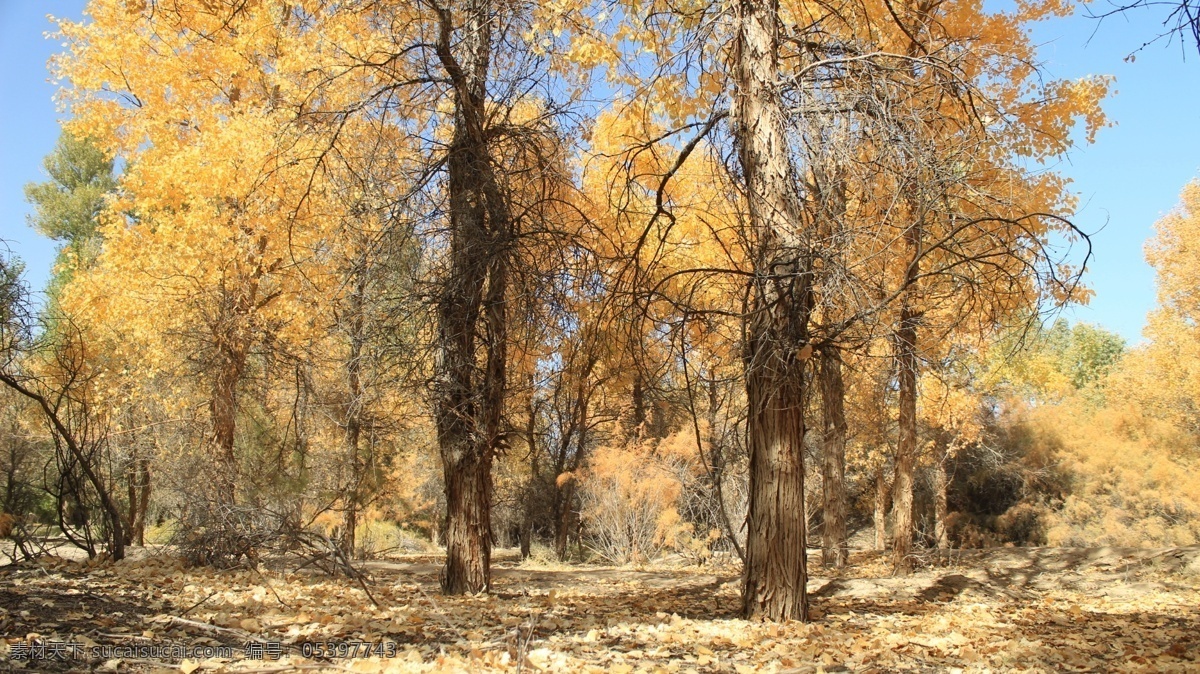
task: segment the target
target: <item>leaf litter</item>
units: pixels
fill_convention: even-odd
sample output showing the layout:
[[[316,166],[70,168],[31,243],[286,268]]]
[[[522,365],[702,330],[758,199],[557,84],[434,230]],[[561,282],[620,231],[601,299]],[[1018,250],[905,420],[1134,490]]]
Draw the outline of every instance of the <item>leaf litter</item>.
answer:
[[[503,560],[494,565],[491,595],[446,597],[437,588],[438,559],[427,556],[368,563],[377,608],[355,581],[299,572],[187,568],[164,553],[102,566],[58,560],[0,570],[0,669],[37,671],[232,672],[337,671],[368,672],[516,671],[621,672],[1164,671],[1200,670],[1200,547],[1151,550],[1106,548],[1098,549],[1008,548],[956,553],[906,578],[893,578],[878,553],[856,553],[851,567],[834,575],[813,565],[811,583],[813,623],[753,623],[737,617],[739,578],[734,566],[536,567]],[[125,658],[27,661],[13,658],[20,647],[38,640],[96,646],[164,645],[230,647],[232,657],[168,660]],[[253,644],[277,644],[278,658],[255,656]],[[342,657],[351,646],[360,648],[359,657]]]

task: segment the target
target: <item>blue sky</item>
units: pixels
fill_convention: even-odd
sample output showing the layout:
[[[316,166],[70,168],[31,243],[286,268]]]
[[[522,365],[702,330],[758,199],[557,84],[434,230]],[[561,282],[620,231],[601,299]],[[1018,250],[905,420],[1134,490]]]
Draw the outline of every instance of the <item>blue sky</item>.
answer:
[[[1200,173],[1200,54],[1180,48],[1179,42],[1155,44],[1137,53],[1135,61],[1125,62],[1125,57],[1159,32],[1166,12],[1160,7],[1097,21],[1081,16],[1042,22],[1033,33],[1049,76],[1069,79],[1090,74],[1116,75],[1116,92],[1104,106],[1115,126],[1101,130],[1094,145],[1079,147],[1059,169],[1070,178],[1082,204],[1075,223],[1093,236],[1094,256],[1087,279],[1096,294],[1090,306],[1071,309],[1068,316],[1099,324],[1134,342],[1139,340],[1146,313],[1154,304],[1153,272],[1143,260],[1142,248],[1156,220],[1175,205],[1181,187]],[[0,0],[0,158],[0,237],[27,262],[28,280],[36,289],[45,285],[54,253],[54,244],[38,236],[24,221],[29,210],[21,188],[26,182],[45,180],[40,161],[53,147],[59,130],[45,61],[62,46],[42,37],[51,28],[45,14],[75,18],[81,17],[84,0]]]

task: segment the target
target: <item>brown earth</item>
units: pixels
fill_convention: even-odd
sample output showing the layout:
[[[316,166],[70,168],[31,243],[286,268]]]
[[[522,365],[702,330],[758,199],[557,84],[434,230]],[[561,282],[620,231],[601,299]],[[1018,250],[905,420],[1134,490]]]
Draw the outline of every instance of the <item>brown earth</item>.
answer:
[[[438,557],[414,556],[366,563],[374,605],[356,581],[291,571],[282,559],[276,571],[185,569],[165,550],[143,550],[130,561],[97,565],[57,560],[0,568],[0,671],[494,671],[777,671],[1200,671],[1200,547],[1161,549],[1006,548],[956,552],[926,560],[926,567],[908,578],[891,577],[878,553],[856,552],[849,570],[832,576],[813,566],[813,623],[767,624],[738,620],[738,575],[733,565],[697,567],[660,565],[643,568],[521,565],[510,552],[498,555],[491,596],[446,598],[437,593]],[[93,646],[230,646],[231,657],[168,659],[87,650]],[[14,659],[26,644],[83,643],[75,658],[40,660]],[[255,649],[280,649],[282,659],[253,659]]]

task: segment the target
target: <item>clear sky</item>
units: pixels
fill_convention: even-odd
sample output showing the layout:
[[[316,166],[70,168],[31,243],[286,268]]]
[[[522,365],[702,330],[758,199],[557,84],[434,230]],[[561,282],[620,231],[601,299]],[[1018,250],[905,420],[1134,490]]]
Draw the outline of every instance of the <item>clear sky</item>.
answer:
[[[1101,131],[1094,145],[1078,148],[1061,168],[1082,200],[1075,224],[1093,235],[1095,257],[1089,269],[1088,283],[1096,292],[1091,305],[1070,311],[1074,318],[1099,324],[1124,336],[1129,342],[1138,342],[1145,315],[1154,303],[1153,271],[1144,262],[1142,248],[1156,220],[1175,205],[1182,185],[1200,174],[1200,55],[1176,42],[1153,45],[1137,53],[1135,61],[1125,62],[1125,57],[1159,32],[1166,13],[1161,7],[1098,21],[1081,16],[1044,22],[1033,31],[1049,76],[1071,78],[1092,74],[1116,75],[1116,93],[1104,105],[1115,126]],[[52,28],[44,15],[80,18],[84,0],[0,0],[0,155],[0,237],[27,262],[29,282],[37,289],[46,284],[55,246],[32,231],[24,222],[29,209],[21,188],[26,182],[45,180],[40,159],[51,150],[59,132],[45,61],[62,46],[42,36]]]

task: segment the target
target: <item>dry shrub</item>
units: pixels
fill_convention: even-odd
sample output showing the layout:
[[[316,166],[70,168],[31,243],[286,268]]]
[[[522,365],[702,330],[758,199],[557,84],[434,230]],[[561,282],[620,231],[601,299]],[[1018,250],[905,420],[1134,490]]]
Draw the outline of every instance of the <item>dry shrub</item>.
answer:
[[[178,549],[186,562],[192,566],[212,566],[218,568],[231,568],[243,566],[256,566],[262,554],[283,538],[283,532],[291,527],[287,517],[259,507],[208,502],[194,506],[184,513],[182,520],[171,541]]]
[[[587,544],[599,556],[615,564],[641,563],[657,558],[666,549],[674,548],[692,536],[692,526],[681,518],[677,505],[683,486],[679,478],[680,463],[687,460],[665,446],[648,443],[632,443],[624,446],[602,447],[593,453],[588,469],[581,479],[581,503]]]
[[[1047,515],[1046,509],[1041,506],[1028,503],[1018,503],[997,518],[995,528],[1002,537],[1002,540],[1022,546],[1038,546],[1046,544],[1046,538],[1044,522]]]
[[[1042,434],[1062,439],[1062,463],[1072,476],[1071,487],[1060,508],[1047,515],[1047,540],[1052,545],[1083,546],[1164,546],[1193,545],[1200,542],[1200,465],[1179,449],[1196,441],[1167,421],[1151,418],[1132,406],[1111,405],[1095,411],[1064,405],[1039,409],[1034,421]]]
[[[433,545],[419,535],[400,526],[394,522],[377,516],[372,516],[360,522],[356,528],[356,558],[361,559],[379,559],[391,554],[406,553],[433,552]]]

